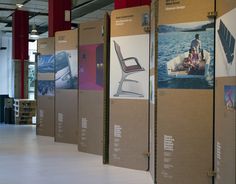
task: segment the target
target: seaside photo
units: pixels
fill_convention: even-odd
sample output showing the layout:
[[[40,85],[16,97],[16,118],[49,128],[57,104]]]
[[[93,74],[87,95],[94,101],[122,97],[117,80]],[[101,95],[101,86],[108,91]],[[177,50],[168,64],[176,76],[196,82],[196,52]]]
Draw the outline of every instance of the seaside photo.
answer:
[[[159,88],[191,89],[213,89],[214,73],[214,22],[206,21],[200,21],[202,22],[181,23],[177,24],[165,25],[160,25],[158,35],[158,84]]]

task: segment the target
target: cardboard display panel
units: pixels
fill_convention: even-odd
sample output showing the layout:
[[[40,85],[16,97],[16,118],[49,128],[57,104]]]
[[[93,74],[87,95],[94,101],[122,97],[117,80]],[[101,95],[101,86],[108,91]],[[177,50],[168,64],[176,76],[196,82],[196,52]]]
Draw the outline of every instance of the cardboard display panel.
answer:
[[[148,106],[148,102],[143,100],[126,100],[122,99],[118,100],[112,99],[110,101],[110,148],[109,146],[110,152],[110,156],[109,163],[112,165],[129,168],[141,170],[148,170],[148,126],[143,124],[148,122],[148,108],[144,108]],[[130,108],[135,111],[135,115],[130,112]]]
[[[55,50],[55,38],[53,37],[49,37],[51,38],[42,38],[37,40],[37,50],[40,54],[47,55],[54,54]]]
[[[98,91],[95,93],[94,91],[80,90],[79,93],[79,126],[78,135],[79,133],[78,142],[78,147],[79,151],[81,151],[94,154],[102,155],[103,133],[103,91]]]
[[[236,60],[235,56],[236,52],[236,48],[235,44],[236,34],[235,18],[236,14],[236,2],[229,0],[230,1],[217,0],[216,8],[218,15],[216,22],[215,38],[216,40],[216,76],[215,99],[215,165],[215,169],[216,173],[215,182],[217,184],[225,184],[223,183],[235,184],[236,182],[235,174],[236,170],[236,126]]]
[[[150,144],[149,142],[150,146],[150,153],[149,166],[149,170],[151,174],[153,180],[155,180],[155,145],[156,147],[155,142],[155,126],[154,128],[155,124],[155,106],[151,104],[150,105],[150,109],[149,107],[150,115],[150,136],[149,134]]]
[[[175,183],[188,184],[207,184],[211,183],[212,179],[207,173],[212,171],[213,159],[213,152],[212,148],[213,142],[213,105],[214,65],[214,20],[207,18],[208,13],[214,11],[214,0],[207,1],[181,0],[159,0],[158,39],[158,69],[157,74],[158,76],[157,87],[157,168],[156,172],[158,184],[171,184]]]
[[[79,61],[79,118],[78,135],[79,133],[78,142],[78,147],[79,151],[96,154],[102,155],[103,141],[103,46],[103,22],[99,21],[95,21],[91,22],[85,23],[80,24],[80,30],[79,35],[80,39],[79,46],[79,54],[80,52]]]
[[[36,133],[37,135],[48,136],[54,137],[54,97],[46,96],[38,96],[37,99],[37,120]]]
[[[149,35],[145,30],[150,25],[149,14],[149,6],[142,6],[140,7],[123,9],[113,11],[111,15],[111,29],[110,52],[110,119],[110,129],[109,162],[112,165],[136,169],[143,170],[147,170],[148,166],[149,128],[148,122],[149,88]]]
[[[78,142],[78,127],[77,118],[78,108],[78,104],[77,97],[78,99],[78,94],[77,90],[67,89],[69,90],[58,89],[60,90],[56,90],[56,94],[55,105],[56,103],[55,110],[55,137],[55,141],[58,142],[62,142],[66,143],[77,144]]]
[[[149,78],[150,83],[149,106],[149,111],[150,131],[149,135],[150,139],[149,141],[150,149],[149,169],[152,177],[155,182],[156,180],[156,149],[155,151],[156,145],[156,128],[155,103],[155,95],[156,91],[155,84],[155,72],[156,68],[155,65],[157,49],[157,41],[156,28],[158,17],[158,10],[157,12],[158,2],[156,1],[152,1],[151,8],[151,23],[150,42],[150,80]]]
[[[215,184],[222,184],[226,183],[233,184],[236,182],[235,173],[236,172],[235,167],[235,163],[236,133],[235,134],[236,126],[236,77],[220,77],[216,79],[215,114],[215,125],[216,123],[215,129],[216,133],[215,134],[215,169],[216,173]]]
[[[73,30],[61,31],[55,33],[55,95],[56,93],[55,100],[55,141],[69,143],[77,144],[78,140],[78,79],[78,28]]]
[[[234,9],[235,9],[236,5],[236,1],[234,0],[216,0],[216,8],[218,17],[220,17],[225,14],[229,12]]]
[[[37,50],[39,54],[37,64],[37,87],[38,85],[37,92],[37,126],[36,131],[37,135],[41,135],[54,137],[54,115],[55,111],[54,104],[55,89],[54,70],[54,63],[55,65],[54,54],[55,50],[54,49],[54,39],[53,37],[51,38],[47,38],[39,39],[37,43]]]
[[[214,92],[207,90],[198,91],[196,90],[186,90],[164,89],[160,89],[158,92],[158,98],[157,131],[157,177],[158,183],[163,184],[181,183],[183,184],[194,183],[198,184],[199,183],[205,184],[211,183],[211,177],[207,176],[208,171],[211,171],[212,163],[212,136],[213,138],[212,129],[213,113],[212,108],[213,100],[212,96]]]
[[[191,0],[160,0],[159,3],[159,25],[168,24],[173,24],[187,22],[197,22],[202,20],[203,21],[207,20],[208,11],[209,12],[214,12],[214,0],[210,0],[206,1],[202,0],[197,1]]]

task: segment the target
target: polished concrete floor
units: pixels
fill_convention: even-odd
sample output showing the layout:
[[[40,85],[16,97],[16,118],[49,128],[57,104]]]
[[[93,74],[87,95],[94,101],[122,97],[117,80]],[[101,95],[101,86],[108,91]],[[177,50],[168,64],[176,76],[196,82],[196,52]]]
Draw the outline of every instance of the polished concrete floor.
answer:
[[[57,143],[53,142],[53,138],[40,136],[35,136],[35,126],[26,125],[28,126],[6,125],[0,124],[0,184],[152,184],[151,175],[147,172],[139,171],[115,167],[102,164],[102,157],[78,152],[76,145]]]

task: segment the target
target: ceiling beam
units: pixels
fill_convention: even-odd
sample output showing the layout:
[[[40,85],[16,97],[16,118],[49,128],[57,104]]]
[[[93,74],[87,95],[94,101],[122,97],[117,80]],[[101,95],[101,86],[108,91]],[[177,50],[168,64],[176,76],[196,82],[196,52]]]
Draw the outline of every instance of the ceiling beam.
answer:
[[[87,3],[85,4],[80,6],[76,6],[76,7],[72,9],[72,20],[83,16],[87,14],[102,8],[111,4],[115,1],[113,0],[93,0],[89,3]]]

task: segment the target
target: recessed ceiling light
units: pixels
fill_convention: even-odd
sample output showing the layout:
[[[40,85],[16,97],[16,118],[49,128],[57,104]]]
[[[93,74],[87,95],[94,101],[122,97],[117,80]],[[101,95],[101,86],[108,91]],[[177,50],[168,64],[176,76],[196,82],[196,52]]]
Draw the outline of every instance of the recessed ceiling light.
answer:
[[[22,8],[23,6],[23,4],[18,3],[16,4],[17,8]]]

